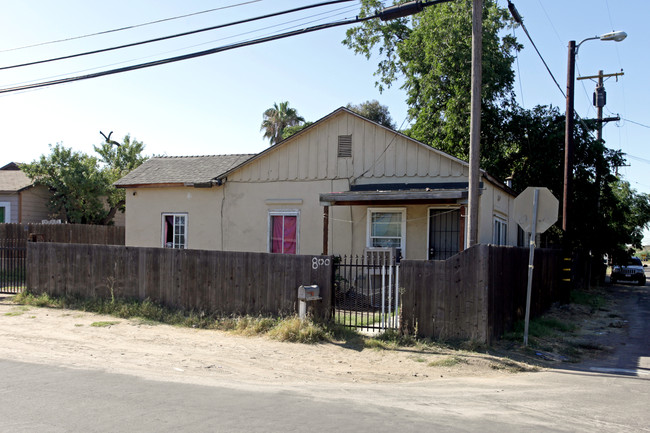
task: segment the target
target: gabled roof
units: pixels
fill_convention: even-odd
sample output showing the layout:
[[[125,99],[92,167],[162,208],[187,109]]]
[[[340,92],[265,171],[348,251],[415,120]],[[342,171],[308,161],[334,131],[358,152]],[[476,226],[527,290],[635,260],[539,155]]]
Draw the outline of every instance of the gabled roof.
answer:
[[[170,157],[157,157],[151,158],[119,180],[114,185],[118,187],[126,187],[152,185],[177,185],[181,186],[188,185],[208,185],[215,179],[233,167],[239,165],[253,156],[252,154],[237,154],[235,155],[225,155]]]
[[[243,167],[290,143],[338,115],[344,113],[356,117],[403,138],[431,152],[436,153],[464,167],[470,166],[467,162],[420,142],[399,132],[386,127],[368,119],[344,107],[340,107],[297,133],[257,154],[199,156],[177,157],[159,157],[151,158],[142,165],[118,181],[114,185],[118,187],[149,186],[208,186],[218,182]],[[485,171],[481,170],[482,176],[491,183],[508,192],[512,193],[504,184],[488,175]]]
[[[341,113],[346,113],[388,131],[430,151],[436,153],[461,165],[466,167],[470,166],[468,162],[455,157],[440,150],[427,145],[404,134],[373,121],[356,113],[345,107],[340,107],[305,128],[261,152],[244,161],[239,166],[234,166],[220,177],[226,177],[231,173],[243,166],[263,157],[267,154],[307,133]],[[482,169],[481,173],[486,174]]]
[[[26,174],[19,170],[7,169],[9,170],[0,170],[0,192],[10,193],[14,193],[23,190],[32,186],[33,182]]]
[[[2,167],[0,167],[0,170],[20,170],[20,167],[21,163],[11,162]]]

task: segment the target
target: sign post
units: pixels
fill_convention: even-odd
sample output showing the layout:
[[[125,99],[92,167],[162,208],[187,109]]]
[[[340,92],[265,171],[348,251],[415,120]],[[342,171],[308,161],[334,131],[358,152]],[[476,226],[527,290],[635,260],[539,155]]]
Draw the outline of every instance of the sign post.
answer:
[[[524,345],[528,346],[528,336],[533,273],[534,267],[535,238],[537,233],[543,233],[556,222],[558,217],[559,203],[558,201],[547,188],[539,187],[529,187],[515,199],[514,206],[515,219],[519,225],[525,232],[530,233],[528,275],[526,304],[524,336]]]

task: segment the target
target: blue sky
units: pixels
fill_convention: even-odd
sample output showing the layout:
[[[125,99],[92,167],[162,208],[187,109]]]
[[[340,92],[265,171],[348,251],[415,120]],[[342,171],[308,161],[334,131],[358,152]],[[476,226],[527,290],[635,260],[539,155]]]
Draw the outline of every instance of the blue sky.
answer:
[[[164,66],[31,91],[0,95],[0,120],[1,164],[11,161],[29,162],[49,152],[48,144],[58,143],[88,153],[103,140],[98,131],[114,131],[113,138],[119,140],[128,133],[146,144],[146,154],[193,155],[259,152],[268,146],[259,130],[263,111],[274,103],[286,100],[308,120],[316,120],[341,106],[376,99],[388,107],[397,125],[407,124],[405,97],[398,84],[381,95],[374,85],[377,59],[357,56],[340,43],[347,28],[341,27]],[[623,78],[606,80],[607,100],[605,116],[620,115],[624,120],[607,124],[603,129],[607,146],[627,153],[629,167],[620,167],[620,173],[639,191],[650,193],[650,155],[647,149],[650,136],[650,126],[650,86],[646,77],[650,66],[648,54],[650,3],[642,0],[515,0],[516,5],[532,37],[563,90],[566,86],[567,44],[614,30],[625,30],[629,37],[623,42],[586,41],[580,48],[576,76],[625,71]],[[0,66],[8,65],[122,44],[214,25],[314,3],[319,0],[265,0],[179,20],[89,38],[19,50],[1,51],[32,44],[67,38],[245,2],[246,0],[195,0],[189,1],[117,0],[106,2],[36,0],[27,2],[8,2],[0,19]],[[253,37],[259,37],[311,21],[327,22],[356,16],[357,1],[256,23],[94,56],[0,72],[0,88],[68,74],[75,75],[202,50]],[[526,107],[553,104],[563,112],[566,102],[520,28],[514,32],[524,48],[515,64],[517,75],[515,86],[520,104]],[[596,83],[586,80],[576,82],[576,110],[582,118],[596,117],[590,98]],[[507,0],[498,0],[505,8]]]

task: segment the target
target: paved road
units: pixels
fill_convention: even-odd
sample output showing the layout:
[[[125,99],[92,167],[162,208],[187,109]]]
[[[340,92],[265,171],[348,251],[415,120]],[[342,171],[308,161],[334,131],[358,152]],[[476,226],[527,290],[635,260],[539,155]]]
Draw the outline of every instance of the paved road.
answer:
[[[3,376],[0,394],[0,417],[3,431],[12,432],[271,432],[335,431],[340,432],[458,432],[579,431],[590,432],[649,431],[648,399],[649,381],[632,377],[562,371],[515,375],[501,383],[495,380],[449,380],[414,386],[368,386],[295,390],[250,390],[149,381],[127,376],[6,361],[0,361]]]
[[[650,432],[650,347],[648,340],[650,321],[650,286],[643,287],[619,285],[614,287],[624,299],[629,311],[629,337],[614,355],[597,363],[580,365],[575,368],[488,378],[437,378],[429,382],[395,385],[340,384],[318,385],[255,386],[235,384],[231,387],[198,385],[151,381],[125,375],[0,360],[0,431],[15,432],[277,432],[309,431],[364,432],[507,432],[540,431],[573,432]]]
[[[650,379],[650,276],[645,286],[640,286],[629,284],[619,284],[611,286],[610,290],[620,299],[624,302],[623,310],[626,311],[627,329],[627,334],[625,339],[621,341],[615,353],[605,359],[579,366],[590,371],[607,372],[644,377]],[[650,396],[648,402],[650,407]]]

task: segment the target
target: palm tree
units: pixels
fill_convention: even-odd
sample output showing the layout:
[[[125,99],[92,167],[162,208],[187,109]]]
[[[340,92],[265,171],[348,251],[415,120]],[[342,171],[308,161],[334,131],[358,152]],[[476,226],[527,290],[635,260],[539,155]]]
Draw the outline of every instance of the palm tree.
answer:
[[[290,108],[288,101],[278,103],[274,103],[272,108],[267,109],[263,114],[263,121],[260,130],[264,132],[264,138],[269,138],[271,146],[272,145],[276,144],[282,140],[282,134],[285,128],[298,125],[305,121],[303,117],[299,116],[296,109]]]

